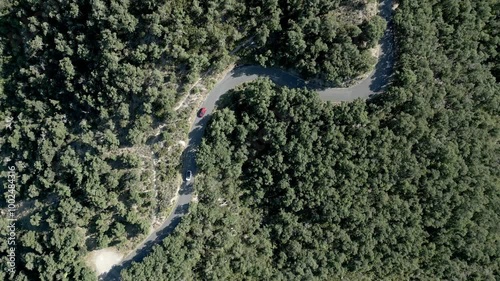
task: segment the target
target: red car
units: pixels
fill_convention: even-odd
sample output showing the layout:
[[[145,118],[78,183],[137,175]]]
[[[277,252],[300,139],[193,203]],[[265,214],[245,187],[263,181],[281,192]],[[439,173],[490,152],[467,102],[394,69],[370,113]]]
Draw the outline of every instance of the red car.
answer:
[[[198,113],[198,117],[200,118],[204,116],[206,112],[206,108],[201,108]]]

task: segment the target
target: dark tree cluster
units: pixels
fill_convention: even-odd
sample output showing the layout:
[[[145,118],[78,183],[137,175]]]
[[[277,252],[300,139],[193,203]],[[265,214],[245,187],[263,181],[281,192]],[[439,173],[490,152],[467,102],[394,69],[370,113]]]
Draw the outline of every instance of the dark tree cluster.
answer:
[[[306,78],[318,78],[337,85],[368,71],[376,61],[369,49],[374,47],[382,36],[386,26],[385,20],[377,15],[357,22],[353,20],[346,20],[342,17],[353,18],[359,16],[358,11],[364,11],[368,3],[376,5],[376,1],[359,1],[321,0],[319,1],[280,1],[277,9],[281,15],[275,25],[268,25],[257,29],[255,39],[257,46],[264,46],[253,55],[256,61],[264,65],[271,65],[275,64],[296,70]],[[353,6],[357,8],[352,12]],[[268,27],[274,28],[269,31]]]
[[[479,280],[496,280],[500,274],[500,244],[498,238],[500,219],[499,151],[500,121],[500,87],[494,77],[498,68],[494,46],[498,39],[493,32],[499,10],[494,1],[418,1],[402,0],[394,17],[399,55],[394,82],[388,91],[367,102],[358,101],[338,106],[320,102],[315,92],[277,87],[267,80],[256,81],[230,93],[225,107],[214,113],[197,156],[200,173],[195,180],[199,203],[193,204],[188,215],[173,233],[143,261],[122,272],[123,280]]]

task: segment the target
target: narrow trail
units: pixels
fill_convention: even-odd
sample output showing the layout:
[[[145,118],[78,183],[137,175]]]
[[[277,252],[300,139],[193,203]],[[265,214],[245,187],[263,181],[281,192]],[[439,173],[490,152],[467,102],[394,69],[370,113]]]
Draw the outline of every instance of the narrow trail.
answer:
[[[379,59],[373,71],[364,79],[352,87],[344,88],[318,88],[311,86],[305,81],[290,73],[278,68],[265,68],[261,66],[251,65],[237,67],[230,72],[221,80],[215,86],[209,93],[202,105],[207,110],[204,118],[196,118],[189,133],[189,142],[183,155],[183,172],[190,170],[196,175],[197,169],[195,161],[195,155],[196,149],[200,143],[207,124],[219,98],[228,91],[243,83],[252,81],[260,77],[267,77],[278,85],[296,88],[307,88],[317,91],[322,101],[341,102],[349,102],[359,98],[366,99],[385,90],[389,84],[394,62],[394,36],[391,22],[392,16],[392,0],[384,0],[380,5],[379,14],[388,22],[388,26],[380,42],[381,48]],[[120,271],[130,266],[132,262],[140,262],[149,254],[154,245],[158,244],[174,230],[188,210],[189,204],[192,200],[194,190],[193,183],[183,182],[179,190],[178,199],[174,207],[174,211],[160,227],[150,235],[130,253],[126,256],[120,264],[115,266],[106,274],[100,276],[98,280],[111,281],[120,280]]]

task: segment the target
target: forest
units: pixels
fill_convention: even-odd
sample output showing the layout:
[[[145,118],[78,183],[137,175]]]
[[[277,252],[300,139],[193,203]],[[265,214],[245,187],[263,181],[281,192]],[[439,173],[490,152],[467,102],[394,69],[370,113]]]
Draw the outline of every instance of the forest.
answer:
[[[199,202],[190,206],[190,213],[168,238],[143,261],[122,272],[122,280],[435,280],[497,280],[500,275],[500,182],[499,178],[500,88],[498,81],[498,23],[500,7],[497,1],[482,0],[476,1],[400,0],[394,19],[397,38],[398,58],[394,80],[388,91],[369,100],[337,105],[321,102],[315,92],[280,87],[265,79],[241,86],[228,94],[225,105],[213,114],[197,156],[200,173],[195,181]]]
[[[294,69],[309,79],[318,78],[338,84],[370,70],[375,60],[367,54],[381,35],[385,22],[379,17],[365,11],[376,1],[315,1],[307,5],[299,1],[251,0],[172,1],[158,0],[135,1],[69,0],[54,1],[6,0],[0,2],[0,154],[6,167],[15,167],[17,175],[17,259],[15,275],[7,275],[6,265],[7,239],[0,240],[1,263],[0,280],[96,280],[95,275],[85,262],[84,257],[92,250],[113,246],[125,252],[144,237],[154,222],[169,214],[173,197],[179,184],[179,159],[183,149],[175,143],[186,137],[189,128],[187,121],[192,109],[176,110],[176,105],[190,94],[190,88],[197,79],[220,72],[240,57],[245,61]],[[1,169],[0,192],[6,197],[8,169]],[[0,225],[3,230],[7,228],[7,217],[2,215]],[[3,215],[8,201],[0,200],[0,207]],[[364,15],[351,19],[350,14]]]

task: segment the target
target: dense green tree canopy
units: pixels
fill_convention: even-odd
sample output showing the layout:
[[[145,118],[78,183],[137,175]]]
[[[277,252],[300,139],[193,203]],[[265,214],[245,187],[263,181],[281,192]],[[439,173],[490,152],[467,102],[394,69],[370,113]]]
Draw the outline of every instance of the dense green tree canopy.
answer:
[[[371,54],[369,48],[374,47],[383,34],[386,22],[379,16],[373,16],[369,14],[370,7],[376,7],[378,1],[361,1],[320,0],[316,1],[279,1],[276,11],[271,15],[280,14],[279,23],[273,19],[270,24],[256,28],[255,40],[259,48],[254,56],[257,62],[267,65],[275,64],[295,69],[308,78],[318,77],[327,82],[338,84],[368,71],[376,60]],[[274,10],[270,6],[268,10]]]
[[[122,273],[125,280],[218,280],[369,279],[427,279],[492,280],[499,275],[499,181],[498,152],[499,120],[498,1],[400,1],[394,20],[398,42],[397,70],[390,90],[368,103],[360,102],[338,106],[321,103],[313,92],[281,89],[264,80],[234,91],[227,107],[216,112],[197,156],[201,172],[196,184],[199,201],[174,233],[143,262]],[[365,13],[372,1],[294,1],[260,0],[168,1],[8,0],[0,3],[0,115],[1,123],[0,154],[6,165],[16,166],[18,211],[16,280],[96,280],[95,276],[82,259],[90,250],[110,246],[126,247],[127,240],[138,239],[149,230],[153,215],[168,211],[168,202],[176,189],[164,183],[175,180],[177,159],[167,159],[168,144],[177,140],[170,136],[183,129],[174,125],[184,118],[172,108],[200,74],[221,71],[231,60],[231,52],[241,46],[239,54],[259,63],[297,69],[302,75],[339,83],[367,71],[374,62],[368,51],[378,40],[386,24],[382,18]],[[7,239],[0,240],[0,280],[7,279],[6,266]],[[5,195],[8,182],[2,169],[0,192]],[[150,131],[160,123],[166,126],[159,136]],[[7,220],[2,215],[0,225],[6,230]],[[12,128],[4,126],[7,119],[13,119]],[[350,16],[362,13],[361,19],[350,20]]]
[[[500,243],[498,239],[500,221],[499,134],[500,89],[493,74],[499,65],[493,63],[492,38],[485,37],[499,12],[493,1],[463,1],[460,5],[446,1],[401,1],[395,19],[399,56],[395,80],[388,91],[367,103],[359,101],[335,106],[320,101],[314,92],[277,87],[267,80],[260,80],[237,89],[228,95],[226,106],[214,113],[197,156],[200,173],[195,181],[199,203],[192,204],[191,213],[151,256],[122,273],[123,280],[200,280],[242,279],[247,280],[495,280],[500,274]]]
[[[1,123],[0,155],[17,169],[19,177],[17,200],[25,205],[18,226],[18,279],[43,280],[52,278],[63,280],[82,280],[95,277],[78,257],[84,257],[89,250],[110,246],[126,247],[127,240],[139,240],[149,229],[153,219],[168,212],[171,199],[175,192],[179,150],[170,150],[169,144],[175,143],[185,130],[186,112],[181,113],[174,111],[174,104],[183,98],[192,83],[205,73],[212,74],[225,68],[232,61],[231,52],[241,46],[248,58],[259,57],[289,67],[305,68],[300,65],[286,64],[280,57],[304,56],[307,49],[288,54],[284,48],[279,55],[267,54],[266,50],[285,40],[296,30],[320,23],[314,14],[301,15],[297,10],[286,10],[293,2],[271,0],[157,1],[104,1],[74,0],[54,1],[5,0],[0,2],[0,120],[13,119],[12,129],[7,129]],[[320,1],[310,6],[312,13],[323,8],[333,13],[340,3],[326,5],[327,1]],[[363,42],[350,43],[351,37],[342,37],[342,44],[349,44],[345,51],[356,55]],[[329,63],[340,68],[347,67],[351,62],[333,60]],[[336,20],[332,30],[345,28],[342,20]],[[309,33],[308,27],[304,30],[311,38],[318,35],[318,27]],[[320,65],[330,57],[313,58]],[[3,254],[8,247],[2,239],[0,247]],[[349,75],[356,75],[365,70],[356,68]],[[3,191],[7,183],[2,175],[0,180]],[[331,77],[343,79],[345,75],[333,73]],[[343,55],[345,49],[337,48],[336,52]],[[297,21],[297,29],[287,23]],[[153,132],[153,128],[160,128],[160,135]],[[307,75],[317,75],[314,70]],[[5,199],[0,205],[4,209]]]

